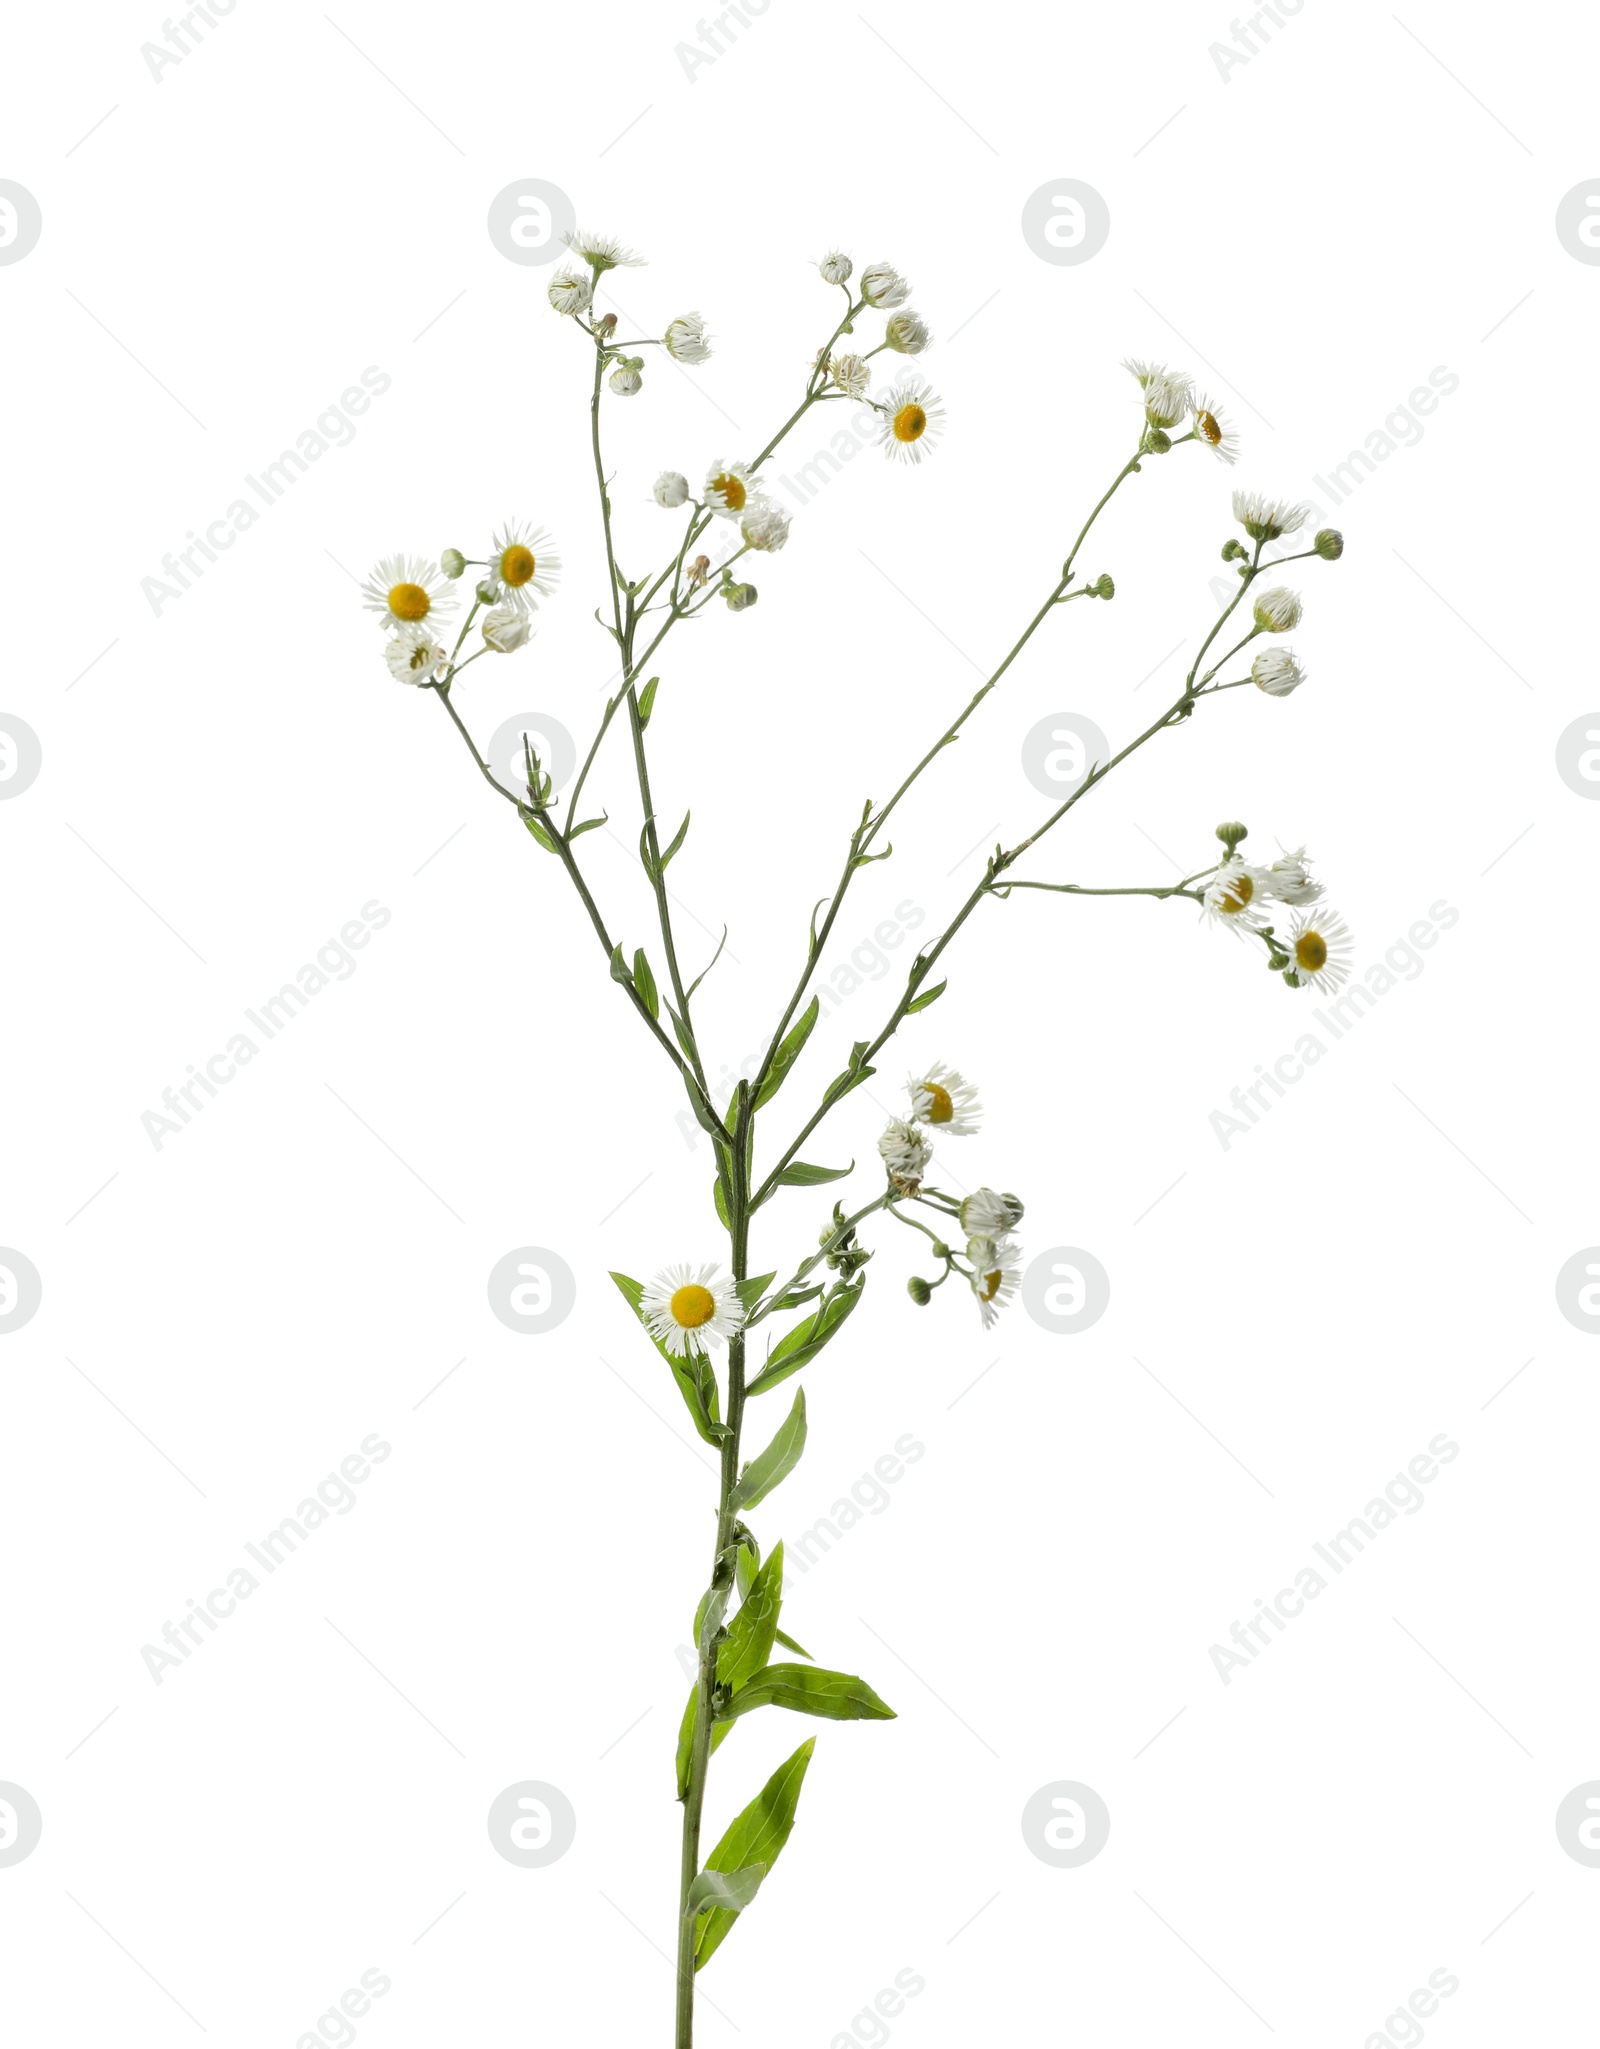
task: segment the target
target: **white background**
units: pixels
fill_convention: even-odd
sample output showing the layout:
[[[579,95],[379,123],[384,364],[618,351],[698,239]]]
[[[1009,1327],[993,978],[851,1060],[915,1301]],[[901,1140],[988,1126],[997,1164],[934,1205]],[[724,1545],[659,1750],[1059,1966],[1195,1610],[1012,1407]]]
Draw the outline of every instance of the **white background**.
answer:
[[[369,1968],[392,1979],[359,2040],[667,2043],[677,1831],[670,1758],[715,1483],[663,1369],[604,1276],[718,1253],[708,1161],[560,874],[478,779],[436,703],[392,685],[351,578],[388,550],[476,552],[512,512],[552,527],[568,567],[531,650],[471,670],[456,694],[477,735],[534,710],[588,742],[609,671],[580,338],[485,233],[492,197],[536,176],[651,259],[617,281],[631,329],[698,307],[718,354],[692,377],[661,363],[605,415],[624,566],[654,565],[676,534],[649,481],[759,447],[792,406],[837,302],[807,265],[833,243],[911,275],[949,433],[917,471],[862,454],[804,506],[751,614],[710,616],[670,644],[652,737],[660,812],[695,820],[672,874],[691,971],[730,933],[699,1006],[715,1069],[760,1046],[864,799],[885,795],[1010,644],[1138,430],[1128,352],[1193,370],[1241,427],[1237,472],[1189,448],[1129,483],[1084,552],[1118,597],[1058,614],[896,818],[894,859],[860,875],[829,968],[908,902],[939,927],[990,845],[1043,815],[1019,751],[1039,719],[1075,710],[1120,743],[1153,717],[1213,614],[1231,483],[1317,500],[1348,536],[1342,564],[1296,564],[1309,686],[1285,703],[1238,691],[1134,757],[1036,857],[1043,878],[1150,884],[1205,864],[1219,817],[1248,821],[1251,852],[1309,841],[1368,967],[1442,899],[1460,918],[1343,1041],[1225,1148],[1209,1119],[1308,1029],[1309,1006],[1180,905],[1025,896],[984,906],[949,954],[950,988],[807,1152],[865,1162],[907,1064],[950,1058],[982,1084],[984,1132],[944,1148],[949,1178],[1023,1193],[1027,1250],[1085,1246],[1112,1276],[1109,1313],[1066,1339],[1013,1310],[991,1339],[953,1290],[913,1309],[914,1242],[887,1231],[851,1332],[810,1369],[806,1460],[756,1520],[768,1542],[813,1524],[908,1431],[926,1453],[796,1586],[784,1620],[821,1659],[867,1675],[901,1718],[821,1730],[794,1840],[704,1980],[703,2040],[803,2048],[879,2039],[865,2008],[904,1969],[927,1984],[887,2025],[893,2042],[1369,2043],[1436,1969],[1460,1982],[1421,2030],[1442,2045],[1587,2039],[1597,1887],[1555,1838],[1557,1802],[1599,1772],[1592,1635],[1596,1346],[1558,1311],[1555,1273],[1593,1240],[1591,855],[1600,814],[1558,779],[1556,740],[1600,698],[1586,631],[1593,494],[1582,468],[1598,274],[1558,243],[1554,210],[1594,163],[1594,30],[1548,10],[1512,34],[1489,9],[1310,4],[1222,77],[1223,9],[769,8],[687,78],[690,12],[244,3],[154,82],[155,7],[19,12],[7,28],[3,175],[38,197],[44,236],[0,281],[6,364],[7,655],[0,705],[40,736],[39,780],[0,811],[6,862],[7,1163],[0,1236],[40,1269],[43,1307],[0,1348],[1,1774],[40,1803],[41,1845],[0,1875],[8,2039],[294,2045]],[[357,963],[159,1150],[140,1119],[371,899],[393,914]],[[1303,1616],[1224,1686],[1209,1652],[1442,1431],[1460,1454]],[[393,1455],[159,1687],[140,1651],[374,1431]],[[158,617],[140,587],[372,365],[393,381],[338,447]],[[580,843],[619,937],[651,940],[625,740],[590,782],[616,825]],[[515,1336],[488,1311],[490,1266],[530,1243],[571,1264],[578,1306],[549,1336]],[[524,1778],[560,1786],[579,1817],[570,1854],[529,1872],[494,1853],[488,1803]],[[1023,1803],[1053,1780],[1089,1783],[1111,1809],[1108,1848],[1075,1871],[1029,1854]],[[1110,241],[1081,267],[1040,261],[1019,230],[1027,197],[1064,176],[1106,196]],[[772,1115],[782,1138],[899,989],[899,965],[829,1017]],[[743,1724],[717,1760],[707,1841],[807,1730],[779,1712]],[[1316,486],[1441,367],[1460,383],[1336,509]],[[757,1264],[794,1263],[827,1206],[797,1191],[762,1214]]]

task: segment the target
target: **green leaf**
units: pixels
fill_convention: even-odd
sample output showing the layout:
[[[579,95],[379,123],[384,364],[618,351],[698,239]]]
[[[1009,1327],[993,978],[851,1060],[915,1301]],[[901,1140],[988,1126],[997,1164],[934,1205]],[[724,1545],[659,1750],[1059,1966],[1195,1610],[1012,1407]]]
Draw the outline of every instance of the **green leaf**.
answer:
[[[677,833],[659,859],[659,872],[664,871],[683,843],[689,827],[691,813],[686,812],[685,817]]]
[[[725,925],[722,934],[712,960],[690,986],[686,994],[686,1002],[691,999],[701,984],[717,963],[726,942],[727,928]]]
[[[776,1488],[798,1463],[804,1449],[807,1431],[804,1389],[797,1392],[789,1415],[765,1450],[746,1465],[731,1498],[731,1506],[740,1511],[756,1505]]]
[[[775,1633],[775,1641],[794,1652],[799,1656],[809,1660],[812,1655],[793,1638],[781,1629],[777,1629]]]
[[[691,1886],[684,1910],[694,1914],[709,1907],[718,1907],[735,1915],[752,1903],[769,1868],[765,1863],[756,1863],[727,1874],[707,1868],[700,1872]]]
[[[949,984],[946,979],[919,995],[906,1007],[908,1016],[931,1006],[944,992]]]
[[[717,1681],[735,1691],[765,1667],[770,1657],[782,1604],[783,1548],[781,1541],[755,1576],[718,1649]]]
[[[677,1780],[677,1798],[681,1803],[687,1796],[695,1716],[698,1697],[698,1685],[692,1686],[680,1728],[676,1762]],[[726,1735],[735,1725],[730,1721],[713,1722],[708,1755],[714,1755]]]
[[[721,1177],[713,1182],[713,1196],[717,1213],[725,1229],[732,1229]]]
[[[895,1714],[865,1681],[858,1677],[813,1666],[783,1663],[768,1665],[733,1696],[723,1712],[723,1718],[731,1720],[768,1704],[830,1720],[895,1719]]]
[[[641,728],[647,726],[652,713],[659,681],[659,677],[651,677],[638,697],[639,716]]]
[[[644,1001],[652,1017],[659,1020],[660,1002],[655,981],[643,948],[638,948],[634,959],[633,978],[634,986]]]
[[[611,1277],[633,1310],[647,1336],[670,1368],[699,1435],[707,1442],[719,1446],[728,1433],[728,1427],[719,1420],[717,1390],[714,1371],[703,1354],[696,1362],[672,1353],[651,1332],[641,1307],[643,1289],[641,1284],[627,1275],[613,1270]]]
[[[777,1186],[814,1186],[845,1178],[854,1171],[854,1160],[844,1169],[831,1169],[795,1160],[777,1176]]]
[[[585,820],[570,827],[567,834],[568,840],[608,823],[608,816],[603,814],[599,817]]]
[[[669,1003],[666,1008],[681,1050],[692,1065],[696,1050],[692,1039],[683,1021],[673,1007]]]
[[[613,946],[610,964],[610,974],[612,979],[627,987],[632,987],[632,977],[623,957],[622,948],[620,942]]]
[[[706,1860],[705,1870],[732,1873],[760,1862],[770,1870],[786,1843],[794,1823],[799,1795],[814,1750],[815,1738],[810,1738],[776,1771],[756,1798],[737,1816]],[[738,1916],[734,1910],[721,1906],[708,1908],[696,1922],[695,1969],[703,1968],[729,1932]]]
[[[754,1308],[776,1275],[770,1272],[764,1275],[750,1278],[735,1284],[742,1305],[747,1312]]]
[[[792,1328],[772,1350],[764,1368],[746,1388],[747,1397],[767,1391],[810,1361],[836,1333],[859,1300],[864,1282],[858,1281],[854,1287],[842,1286],[825,1300],[814,1314]]]
[[[784,1038],[775,1054],[771,1068],[757,1096],[755,1107],[759,1109],[775,1095],[804,1046],[816,1023],[820,1009],[820,1000],[815,995],[806,1010]]]
[[[557,851],[555,844],[545,829],[530,815],[522,813],[523,822],[529,832],[544,849],[554,855]]]

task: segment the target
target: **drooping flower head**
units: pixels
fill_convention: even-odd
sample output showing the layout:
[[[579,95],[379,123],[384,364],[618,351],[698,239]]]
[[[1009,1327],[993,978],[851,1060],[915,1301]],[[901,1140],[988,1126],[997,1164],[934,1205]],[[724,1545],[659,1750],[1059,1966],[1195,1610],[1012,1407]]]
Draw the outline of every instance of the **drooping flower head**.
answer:
[[[1232,509],[1235,518],[1252,538],[1260,542],[1267,542],[1298,530],[1311,514],[1307,505],[1270,499],[1260,493],[1237,490],[1232,495]]]
[[[425,624],[403,625],[387,639],[384,652],[391,673],[398,682],[425,687],[442,674],[449,661],[449,650]]]
[[[836,387],[849,397],[858,400],[866,396],[870,382],[870,369],[864,358],[857,354],[847,352],[830,357],[827,365],[828,373]]]
[[[892,315],[886,326],[885,341],[888,347],[898,352],[912,356],[922,354],[931,343],[931,333],[921,316],[907,308]]]
[[[569,268],[561,267],[554,273],[547,288],[547,294],[551,305],[558,314],[565,316],[575,316],[585,311],[591,303],[593,290],[591,278]]]
[[[984,1330],[992,1328],[1002,1310],[1009,1304],[1021,1285],[1020,1254],[1015,1242],[1007,1237],[996,1241],[988,1241],[984,1264],[975,1272],[971,1283]]]
[[[919,463],[927,449],[934,445],[942,430],[944,408],[931,389],[919,376],[908,375],[876,402],[880,415],[879,446],[893,459]]]
[[[927,1133],[917,1124],[902,1119],[890,1119],[878,1142],[878,1149],[890,1178],[902,1193],[913,1194],[919,1189],[932,1157],[932,1145]]]
[[[1255,598],[1253,607],[1255,622],[1262,631],[1280,633],[1292,630],[1300,623],[1303,615],[1303,606],[1299,595],[1283,586],[1277,586],[1260,594]]]
[[[749,500],[741,525],[741,534],[748,547],[754,551],[776,553],[784,546],[789,534],[789,515],[780,503],[763,498]]]
[[[1161,370],[1150,376],[1143,386],[1146,419],[1150,426],[1164,430],[1175,427],[1192,413],[1195,404],[1192,383],[1186,374]]]
[[[680,363],[697,365],[709,359],[712,352],[706,337],[705,325],[699,313],[691,313],[671,321],[666,331],[664,344],[669,354]]]
[[[1236,462],[1240,444],[1238,432],[1212,399],[1204,394],[1196,394],[1193,400],[1192,429],[1197,439],[1208,448],[1224,463],[1230,466]]]
[[[653,488],[653,495],[657,504],[667,509],[681,507],[688,499],[688,480],[679,472],[663,471],[658,477]]]
[[[1272,862],[1266,872],[1266,888],[1272,897],[1291,906],[1305,905],[1320,899],[1325,887],[1311,876],[1305,846]]]
[[[664,1269],[641,1290],[640,1309],[653,1336],[671,1352],[679,1356],[701,1356],[738,1330],[743,1320],[743,1309],[732,1277],[721,1276],[715,1264],[697,1267],[677,1263]]]
[[[981,1235],[999,1237],[1009,1234],[1022,1220],[1025,1213],[1023,1204],[1014,1194],[997,1192],[987,1187],[981,1187],[966,1197],[960,1205],[959,1220],[963,1231],[970,1236]]]
[[[510,605],[522,613],[536,608],[537,600],[552,593],[561,564],[550,548],[550,536],[541,528],[513,519],[502,523],[491,544],[486,582],[494,589],[496,603]]]
[[[1262,870],[1247,863],[1234,853],[1221,864],[1203,894],[1203,912],[1211,921],[1237,932],[1254,932],[1261,930],[1260,902],[1268,894]]]
[[[981,1110],[975,1087],[957,1071],[940,1062],[922,1074],[910,1077],[907,1084],[914,1119],[950,1135],[969,1135],[977,1129]]]
[[[482,620],[482,636],[487,647],[496,653],[509,653],[520,649],[531,637],[533,628],[530,611],[503,601],[489,610]]]
[[[910,293],[910,284],[887,262],[877,262],[866,267],[860,279],[860,290],[866,303],[879,310],[890,310],[904,304]]]
[[[1352,939],[1344,920],[1331,911],[1297,913],[1287,945],[1291,965],[1284,971],[1284,979],[1291,987],[1310,986],[1322,994],[1333,994],[1349,977]]]
[[[397,554],[380,559],[361,588],[365,607],[377,614],[384,630],[392,632],[404,626],[428,623],[436,628],[441,618],[455,609],[457,600],[438,564],[427,558]]]
[[[1257,687],[1270,697],[1287,697],[1306,680],[1306,673],[1291,650],[1274,648],[1260,652],[1252,662],[1251,676]]]

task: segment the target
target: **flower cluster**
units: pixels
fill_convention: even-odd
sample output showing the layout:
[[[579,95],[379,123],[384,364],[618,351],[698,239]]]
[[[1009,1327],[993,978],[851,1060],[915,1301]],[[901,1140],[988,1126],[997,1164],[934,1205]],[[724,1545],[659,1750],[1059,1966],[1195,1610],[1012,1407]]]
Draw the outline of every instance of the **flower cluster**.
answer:
[[[1211,872],[1201,895],[1202,917],[1240,937],[1261,941],[1267,951],[1267,965],[1293,987],[1311,987],[1324,994],[1332,994],[1349,978],[1352,938],[1342,917],[1327,908],[1311,909],[1324,896],[1324,886],[1312,876],[1304,846],[1266,865],[1251,864],[1238,851],[1239,843],[1248,836],[1244,825],[1231,822],[1216,829],[1227,849],[1226,859]],[[1271,921],[1276,905],[1294,911],[1287,936],[1281,936]]]
[[[455,655],[439,635],[450,627],[459,601],[451,587],[471,565],[484,571],[477,585],[473,617],[481,610],[484,651],[510,654],[526,644],[533,632],[532,616],[540,599],[552,593],[561,565],[544,530],[514,518],[503,523],[493,537],[486,557],[471,561],[455,549],[446,549],[439,560],[397,554],[379,559],[362,587],[364,603],[389,636],[384,653],[391,674],[400,682],[424,686],[447,678],[455,668]]]
[[[1187,373],[1170,370],[1165,365],[1140,359],[1126,359],[1123,365],[1142,387],[1147,427],[1144,446],[1150,453],[1163,453],[1189,439],[1208,447],[1225,464],[1232,465],[1237,459],[1240,437],[1211,398],[1198,390]],[[1188,432],[1173,440],[1171,431],[1188,421]]]

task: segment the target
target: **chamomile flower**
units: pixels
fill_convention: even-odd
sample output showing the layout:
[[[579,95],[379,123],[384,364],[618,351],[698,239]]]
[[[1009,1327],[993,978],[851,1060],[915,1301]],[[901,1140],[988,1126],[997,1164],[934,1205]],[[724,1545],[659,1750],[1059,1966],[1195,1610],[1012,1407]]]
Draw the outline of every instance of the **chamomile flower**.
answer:
[[[1273,861],[1266,871],[1264,889],[1275,899],[1291,906],[1305,905],[1318,900],[1324,893],[1324,886],[1311,876],[1304,846]]]
[[[671,321],[666,331],[663,344],[674,359],[684,364],[697,365],[709,359],[712,352],[706,337],[704,322],[698,313],[691,313]]]
[[[653,1336],[673,1355],[698,1357],[736,1332],[743,1321],[743,1310],[733,1279],[720,1275],[715,1264],[695,1268],[682,1263],[664,1268],[641,1292],[640,1309]]]
[[[1197,439],[1206,446],[1224,463],[1230,466],[1236,462],[1240,444],[1238,432],[1210,397],[1196,393],[1192,408],[1192,429]]]
[[[1322,994],[1332,994],[1349,978],[1352,941],[1347,925],[1335,912],[1313,912],[1296,915],[1287,944],[1291,964],[1284,972],[1284,979],[1291,987],[1310,986]]]
[[[981,1187],[966,1197],[960,1205],[959,1220],[963,1231],[968,1234],[1001,1237],[1013,1231],[1025,1214],[1023,1203],[1014,1194],[997,1192],[987,1187]]]
[[[937,1127],[949,1135],[969,1135],[977,1129],[981,1108],[975,1087],[957,1071],[940,1062],[922,1074],[909,1077],[907,1085],[912,1107],[912,1115],[918,1122]]]
[[[916,1124],[902,1119],[890,1119],[878,1142],[878,1150],[891,1180],[904,1193],[916,1193],[932,1159],[932,1146],[927,1134]]]
[[[1237,490],[1232,495],[1233,515],[1251,537],[1259,542],[1267,542],[1298,530],[1311,514],[1307,505],[1269,499],[1260,493]]]
[[[576,316],[585,311],[592,302],[592,284],[590,278],[568,268],[556,270],[547,288],[547,294],[551,305],[558,314],[565,316]]]
[[[828,253],[818,264],[818,270],[824,281],[831,285],[845,285],[854,271],[851,257],[836,250]]]
[[[944,409],[931,388],[915,375],[907,375],[876,403],[880,416],[879,445],[890,458],[918,463],[942,432]]]
[[[647,261],[643,257],[627,249],[613,236],[574,230],[562,235],[563,244],[599,275],[615,267],[640,267]]]
[[[1273,648],[1259,653],[1252,662],[1251,676],[1257,687],[1270,696],[1282,698],[1290,694],[1306,680],[1306,674],[1291,650]]]
[[[653,495],[656,503],[666,509],[674,509],[682,506],[688,499],[688,480],[680,473],[665,470],[658,477],[653,488]]]
[[[1179,373],[1170,372],[1165,365],[1143,359],[1123,359],[1122,365],[1144,389],[1154,380],[1184,381]]]
[[[931,332],[919,314],[907,308],[892,315],[886,326],[885,342],[888,347],[900,353],[913,356],[923,353],[931,343]]]
[[[482,621],[482,636],[487,647],[496,653],[509,653],[521,648],[531,637],[533,630],[530,612],[503,601],[488,611]]]
[[[525,612],[535,608],[538,598],[550,596],[561,566],[559,558],[549,551],[550,535],[526,522],[512,520],[504,522],[492,541],[485,581],[495,592],[495,602]]]
[[[708,471],[704,488],[704,501],[711,510],[726,518],[741,519],[751,498],[757,494],[757,481],[749,464],[741,460],[719,458]]]
[[[1011,1302],[1021,1285],[1020,1252],[1013,1239],[1003,1238],[994,1243],[990,1255],[993,1263],[975,1272],[971,1284],[985,1330],[992,1328],[1002,1310]]]
[[[870,264],[863,272],[860,281],[860,289],[866,303],[879,310],[891,310],[904,304],[910,293],[910,284],[887,262]]]
[[[1203,913],[1218,925],[1240,932],[1254,932],[1261,930],[1260,903],[1270,894],[1265,884],[1265,871],[1247,863],[1235,853],[1221,864],[1203,894]]]
[[[1261,593],[1254,601],[1254,616],[1257,626],[1265,632],[1280,633],[1292,630],[1302,621],[1303,605],[1297,593],[1280,586]]]
[[[747,546],[753,551],[775,553],[781,550],[789,535],[789,515],[779,503],[763,498],[749,500],[741,526],[741,534]]]
[[[1195,402],[1191,381],[1185,374],[1165,371],[1150,376],[1143,386],[1146,419],[1150,426],[1165,430],[1176,426],[1193,412]]]
[[[365,607],[377,614],[384,629],[391,632],[405,626],[428,624],[437,628],[440,618],[455,609],[456,600],[440,567],[428,558],[398,554],[379,559],[362,588]]]
[[[385,658],[392,675],[399,682],[421,686],[429,685],[448,665],[450,653],[425,624],[401,626],[385,643]]]
[[[866,397],[870,382],[870,369],[864,358],[855,353],[842,353],[829,358],[827,367],[829,375],[836,387],[852,400],[859,400]]]

